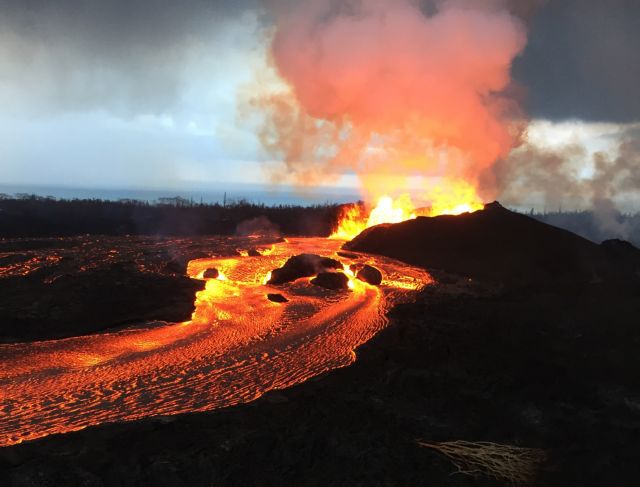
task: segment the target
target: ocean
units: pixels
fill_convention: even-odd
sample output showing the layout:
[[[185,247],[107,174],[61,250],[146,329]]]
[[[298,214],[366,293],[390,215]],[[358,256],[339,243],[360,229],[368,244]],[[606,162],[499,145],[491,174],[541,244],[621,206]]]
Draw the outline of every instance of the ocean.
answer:
[[[32,194],[43,197],[53,197],[57,199],[99,199],[113,201],[124,199],[138,200],[153,203],[164,197],[179,197],[199,203],[222,203],[225,199],[229,203],[245,200],[251,203],[270,205],[299,205],[306,206],[329,203],[347,203],[359,200],[360,196],[355,188],[309,187],[304,192],[296,191],[292,186],[273,186],[250,184],[231,183],[229,184],[212,186],[194,189],[160,188],[149,189],[143,188],[92,188],[53,186],[42,186],[13,184],[5,185],[0,183],[0,194],[12,196],[23,194]]]

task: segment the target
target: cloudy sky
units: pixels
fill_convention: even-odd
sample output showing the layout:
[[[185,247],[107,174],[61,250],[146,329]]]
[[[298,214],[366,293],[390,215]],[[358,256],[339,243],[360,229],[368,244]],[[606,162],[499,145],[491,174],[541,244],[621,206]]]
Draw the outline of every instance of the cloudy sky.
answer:
[[[261,7],[260,1],[180,0],[0,0],[0,184],[58,185],[92,187],[198,188],[220,182],[266,182],[264,169],[270,162],[257,140],[253,117],[238,106],[239,94],[262,78],[266,70],[264,55],[270,20]],[[635,0],[548,0],[531,20],[528,45],[513,67],[514,77],[524,89],[526,110],[533,120],[530,138],[560,144],[579,140],[589,151],[610,150],[640,117],[640,98],[636,93],[640,80],[640,2]]]

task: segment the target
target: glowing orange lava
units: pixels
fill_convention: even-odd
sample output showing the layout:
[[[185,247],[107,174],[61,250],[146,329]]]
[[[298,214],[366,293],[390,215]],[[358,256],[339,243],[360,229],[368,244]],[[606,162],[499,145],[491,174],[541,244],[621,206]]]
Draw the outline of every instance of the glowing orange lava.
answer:
[[[341,242],[322,238],[300,238],[278,243],[259,256],[206,258],[189,261],[187,272],[191,278],[205,280],[205,288],[197,293],[192,319],[182,323],[147,323],[116,331],[64,339],[28,343],[0,344],[0,448],[56,433],[64,433],[107,422],[136,420],[145,417],[215,409],[254,400],[269,390],[289,387],[331,369],[348,365],[355,360],[354,349],[365,342],[386,325],[386,311],[432,281],[427,272],[383,257],[354,254],[353,259],[337,255]],[[306,277],[279,287],[264,284],[270,270],[280,267],[289,257],[303,253],[314,253],[340,260],[349,279],[349,291],[331,291],[312,285]],[[380,287],[372,286],[354,277],[353,266],[369,264],[379,268],[385,277]],[[228,252],[236,247],[237,239],[220,239],[216,245]],[[268,293],[280,293],[288,301],[276,304],[266,298]],[[217,269],[217,278],[204,278],[206,269]]]
[[[469,183],[463,180],[457,180],[453,181],[449,181],[445,184],[434,187],[429,193],[429,197],[430,205],[425,216],[452,215],[456,215],[468,212],[473,212],[484,208],[484,204],[478,195],[475,187]]]
[[[483,209],[484,205],[478,195],[474,186],[463,180],[448,181],[429,190],[422,199],[429,202],[426,206],[417,208],[408,194],[404,194],[395,199],[386,195],[380,197],[376,206],[369,211],[361,205],[353,205],[346,207],[335,230],[330,238],[340,240],[351,240],[367,228],[384,223],[397,223],[421,216],[456,215]]]

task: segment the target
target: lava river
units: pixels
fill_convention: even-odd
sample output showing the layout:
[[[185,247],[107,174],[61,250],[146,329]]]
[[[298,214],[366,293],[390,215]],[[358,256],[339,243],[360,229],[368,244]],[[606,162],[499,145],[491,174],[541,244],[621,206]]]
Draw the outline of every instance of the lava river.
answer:
[[[68,432],[103,423],[213,409],[254,400],[269,390],[289,387],[331,369],[348,365],[355,360],[354,349],[368,340],[387,324],[386,313],[391,306],[407,298],[433,280],[426,272],[386,258],[357,254],[347,257],[336,255],[341,243],[337,240],[300,238],[276,244],[258,256],[191,260],[187,270],[191,277],[199,279],[205,269],[215,267],[223,274],[218,278],[207,280],[205,290],[198,292],[192,320],[180,323],[149,323],[113,332],[58,340],[0,345],[0,447],[57,433]],[[333,257],[348,265],[353,262],[368,263],[382,270],[385,277],[381,286],[375,287],[356,280],[351,291],[331,291],[312,285],[307,278],[278,287],[263,284],[267,272],[282,265],[288,257],[307,252]],[[270,292],[283,294],[289,301],[281,304],[269,301],[265,295]]]

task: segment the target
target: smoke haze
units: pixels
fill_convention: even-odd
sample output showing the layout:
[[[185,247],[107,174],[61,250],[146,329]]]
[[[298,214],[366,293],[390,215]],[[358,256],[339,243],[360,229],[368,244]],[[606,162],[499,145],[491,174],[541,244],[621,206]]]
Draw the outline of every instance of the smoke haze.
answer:
[[[640,126],[632,124],[624,127],[611,138],[613,146],[607,150],[589,151],[584,140],[575,140],[557,145],[540,145],[540,141],[530,138],[520,147],[494,166],[493,173],[498,185],[501,199],[507,204],[522,206],[532,195],[536,195],[543,201],[545,209],[560,210],[575,210],[579,208],[592,208],[598,225],[602,233],[625,238],[629,235],[629,230],[620,218],[620,205],[625,200],[637,200],[640,195]],[[616,131],[616,126],[607,129]]]

